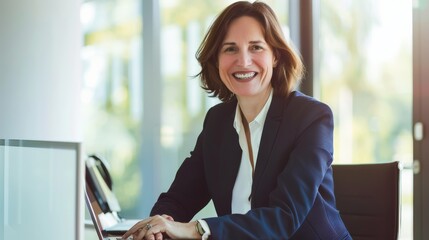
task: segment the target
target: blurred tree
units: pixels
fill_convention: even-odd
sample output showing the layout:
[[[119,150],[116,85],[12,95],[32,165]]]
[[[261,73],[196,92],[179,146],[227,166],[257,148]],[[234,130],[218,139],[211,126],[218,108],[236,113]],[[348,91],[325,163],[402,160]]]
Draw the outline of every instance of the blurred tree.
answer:
[[[351,159],[338,159],[339,155],[335,158],[341,162],[381,162],[392,161],[396,153],[398,139],[402,138],[405,132],[410,134],[411,114],[411,98],[403,88],[410,89],[411,85],[411,79],[410,46],[399,46],[402,50],[397,55],[393,55],[390,61],[382,62],[378,56],[383,48],[383,41],[376,50],[372,45],[374,40],[374,32],[378,30],[380,22],[377,2],[367,0],[363,1],[345,1],[323,0],[321,6],[321,50],[321,65],[322,99],[333,106],[336,124],[335,133],[336,140],[335,151],[340,152],[349,146],[351,150],[351,154],[340,154],[341,157],[353,158]],[[345,99],[350,102],[343,103],[350,106],[351,112],[343,114],[340,106]],[[348,132],[350,140],[345,142],[340,131]],[[349,95],[349,98],[339,98],[342,94]],[[409,78],[409,82],[402,81]],[[348,114],[352,116],[343,115]]]

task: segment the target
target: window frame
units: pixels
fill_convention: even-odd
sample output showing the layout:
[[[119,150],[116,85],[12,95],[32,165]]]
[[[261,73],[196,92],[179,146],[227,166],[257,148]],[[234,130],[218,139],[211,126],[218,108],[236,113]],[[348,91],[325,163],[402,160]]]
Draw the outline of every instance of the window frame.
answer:
[[[429,30],[427,26],[429,23],[429,4],[425,1],[415,1],[413,8],[413,123],[415,128],[417,122],[423,124],[423,134],[428,132],[425,128],[429,127],[429,95],[427,91],[429,84],[429,72],[425,70],[429,63],[429,49],[424,45],[429,39]],[[420,140],[416,138],[416,132],[414,132],[413,146],[414,168],[414,182],[413,186],[414,190],[413,206],[414,210],[414,239],[425,239],[429,238],[429,229],[424,227],[429,225],[429,189],[425,186],[429,181],[429,170],[426,166],[429,162],[429,138],[425,136]]]

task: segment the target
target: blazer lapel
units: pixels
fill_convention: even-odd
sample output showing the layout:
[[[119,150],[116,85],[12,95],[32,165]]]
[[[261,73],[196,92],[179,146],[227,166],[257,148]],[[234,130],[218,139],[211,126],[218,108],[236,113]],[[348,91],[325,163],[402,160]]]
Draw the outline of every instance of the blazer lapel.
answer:
[[[271,104],[267,114],[261,139],[254,176],[251,195],[252,196],[259,186],[262,180],[263,174],[269,162],[270,157],[274,144],[276,140],[278,131],[282,118],[282,114],[284,109],[285,99],[277,96],[273,96]]]
[[[224,195],[222,199],[221,208],[223,212],[219,215],[227,214],[231,214],[231,209],[232,193],[235,182],[238,172],[241,161],[242,152],[239,144],[238,135],[233,125],[233,120],[234,122],[236,103],[234,109],[230,115],[229,111],[225,127],[225,129],[219,129],[219,131],[224,131],[222,142],[220,147],[220,151],[219,166],[222,171],[219,181],[220,185],[224,191]]]

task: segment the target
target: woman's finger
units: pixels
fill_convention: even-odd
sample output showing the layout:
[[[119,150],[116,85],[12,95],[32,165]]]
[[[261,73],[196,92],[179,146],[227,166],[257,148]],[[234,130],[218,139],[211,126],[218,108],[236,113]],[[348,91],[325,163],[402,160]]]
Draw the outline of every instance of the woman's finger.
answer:
[[[168,220],[173,221],[174,221],[173,217],[170,216],[166,214],[164,214],[161,216]]]
[[[146,219],[138,222],[125,233],[122,237],[122,239],[126,239],[133,234],[137,232],[140,232],[141,229],[145,229],[150,220],[151,219]]]
[[[157,224],[153,226],[148,230],[147,231],[145,235],[145,240],[154,240],[159,239],[158,236],[160,233],[161,237],[160,239],[162,239],[162,228],[166,228],[165,227],[161,222],[161,224]]]
[[[142,240],[144,239],[147,232],[147,231],[146,229],[142,229],[137,235],[137,238],[132,239],[135,240]]]
[[[170,216],[166,214],[163,215],[159,215],[153,216],[150,218],[143,220],[142,220],[137,223],[126,232],[122,237],[122,239],[126,239],[133,234],[134,240],[146,239],[147,240],[154,240],[163,239],[163,237],[161,229],[161,225],[165,227],[165,221],[174,221],[174,219]],[[153,229],[152,229],[156,224],[157,228]]]
[[[158,240],[163,240],[163,234],[160,232],[159,232],[155,234],[155,239]]]

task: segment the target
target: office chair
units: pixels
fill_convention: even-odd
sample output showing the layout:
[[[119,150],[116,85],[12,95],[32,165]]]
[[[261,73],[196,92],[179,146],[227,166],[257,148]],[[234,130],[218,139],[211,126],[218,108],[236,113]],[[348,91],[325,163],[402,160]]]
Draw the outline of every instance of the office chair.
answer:
[[[334,189],[336,200],[336,205],[349,232],[354,240],[384,240],[397,239],[398,237],[400,206],[400,167],[399,162],[391,162],[389,163],[361,164],[353,165],[333,165]]]

